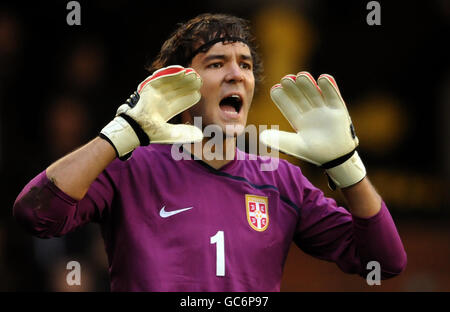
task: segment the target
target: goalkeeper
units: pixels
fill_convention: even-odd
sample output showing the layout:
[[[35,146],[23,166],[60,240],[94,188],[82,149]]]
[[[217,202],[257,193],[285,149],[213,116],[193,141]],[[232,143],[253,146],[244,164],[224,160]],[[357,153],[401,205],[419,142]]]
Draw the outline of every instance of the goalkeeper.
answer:
[[[307,72],[284,76],[271,90],[272,99],[293,127],[293,133],[270,130],[262,132],[260,138],[263,143],[325,169],[331,186],[342,190],[349,210],[339,206],[309,182],[298,167],[281,159],[276,171],[260,171],[266,159],[250,160],[249,155],[236,148],[236,137],[244,128],[256,85],[261,73],[261,65],[247,21],[236,17],[218,14],[204,14],[192,19],[179,27],[163,45],[150,70],[152,74],[140,84],[125,104],[119,107],[113,120],[102,129],[99,136],[51,165],[29,182],[18,196],[14,204],[14,216],[30,233],[42,238],[62,236],[89,222],[95,222],[100,225],[108,258],[112,291],[279,291],[284,264],[292,241],[305,252],[320,259],[335,262],[342,271],[367,278],[369,261],[377,261],[380,265],[382,279],[393,277],[403,271],[406,265],[406,253],[388,209],[367,178],[365,168],[356,150],[358,141],[345,105],[334,79],[328,75],[322,75],[316,80]],[[190,159],[174,160],[171,152],[173,143],[184,143],[185,147],[206,143],[202,130],[193,126],[195,117],[202,117],[202,126],[213,125],[223,133],[223,155],[232,153],[233,158],[206,159],[202,149],[183,149]],[[168,122],[178,118],[179,124]]]

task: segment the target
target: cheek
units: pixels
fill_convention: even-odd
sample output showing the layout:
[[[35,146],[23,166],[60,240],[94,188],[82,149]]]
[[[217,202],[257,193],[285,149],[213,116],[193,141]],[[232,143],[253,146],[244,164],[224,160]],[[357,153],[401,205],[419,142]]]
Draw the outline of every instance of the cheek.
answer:
[[[249,100],[249,104],[248,106],[250,107],[252,103],[254,95],[255,89],[255,84],[254,79],[249,85],[247,92]]]
[[[201,104],[202,108],[203,111],[207,111],[213,109],[215,105],[219,96],[219,92],[218,88],[216,88],[211,84],[203,84],[201,88],[202,100],[198,103]]]
[[[207,94],[208,88],[209,87],[208,84],[205,84],[205,80],[206,79],[202,78],[203,82],[200,90],[202,94],[203,95]]]
[[[252,74],[251,72],[247,78],[248,84],[247,83],[248,89],[249,90],[251,90],[252,97],[255,89],[255,83],[256,85],[255,80],[253,72]]]
[[[214,105],[212,105],[210,97],[207,92],[203,92],[201,89],[202,93],[202,97],[200,101],[190,109],[192,111],[194,116],[201,116],[206,119],[208,115],[211,115],[212,108],[210,108]]]

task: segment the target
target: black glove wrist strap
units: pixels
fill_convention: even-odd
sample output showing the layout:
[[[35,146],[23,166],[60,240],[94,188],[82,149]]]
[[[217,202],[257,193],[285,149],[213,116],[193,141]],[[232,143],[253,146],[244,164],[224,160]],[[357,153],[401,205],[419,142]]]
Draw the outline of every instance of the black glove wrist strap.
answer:
[[[320,168],[326,169],[330,169],[338,166],[345,162],[352,157],[356,150],[356,147],[355,149],[351,151],[351,152],[340,157],[331,161],[325,163],[320,166]]]
[[[134,119],[129,116],[125,114],[120,114],[119,116],[125,119],[130,125],[136,134],[140,142],[141,147],[142,146],[146,146],[150,144],[150,139],[146,133],[145,133],[141,127]]]

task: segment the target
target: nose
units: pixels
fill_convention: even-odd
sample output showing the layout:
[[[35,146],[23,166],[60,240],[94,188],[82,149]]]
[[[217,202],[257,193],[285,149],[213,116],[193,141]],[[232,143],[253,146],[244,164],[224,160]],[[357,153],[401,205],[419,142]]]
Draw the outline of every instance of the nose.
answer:
[[[241,82],[244,80],[244,76],[242,68],[240,67],[238,63],[234,62],[232,62],[229,66],[229,68],[225,78],[226,81],[232,83],[237,82]]]

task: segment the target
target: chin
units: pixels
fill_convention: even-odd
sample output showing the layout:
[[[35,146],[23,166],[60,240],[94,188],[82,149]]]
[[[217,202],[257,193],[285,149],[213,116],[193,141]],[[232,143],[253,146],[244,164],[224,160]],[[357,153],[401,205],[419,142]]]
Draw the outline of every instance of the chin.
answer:
[[[222,127],[222,129],[226,137],[236,137],[244,133],[245,129],[245,125],[238,123],[240,124],[228,124]]]
[[[207,137],[215,137],[216,135],[220,135],[224,138],[222,139],[229,138],[234,138],[244,133],[245,127],[245,126],[239,123],[224,124],[214,123],[209,123],[209,124],[203,126],[203,134]]]

